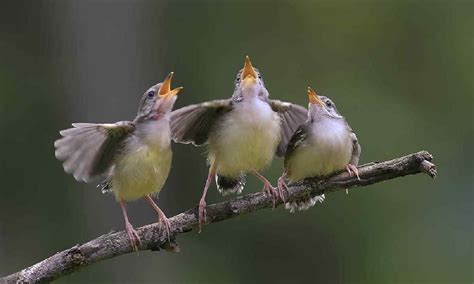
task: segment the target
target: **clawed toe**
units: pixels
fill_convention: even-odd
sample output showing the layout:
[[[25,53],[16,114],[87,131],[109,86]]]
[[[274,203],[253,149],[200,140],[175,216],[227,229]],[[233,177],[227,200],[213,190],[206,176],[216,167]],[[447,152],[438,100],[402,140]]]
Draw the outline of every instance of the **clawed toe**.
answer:
[[[347,164],[349,165],[346,165],[346,170],[349,174],[351,176],[355,175],[356,176],[358,180],[360,180],[359,173],[357,167],[351,164]]]
[[[285,178],[280,177],[278,180],[278,184],[277,184],[279,196],[280,198],[283,202],[286,202],[287,198],[285,197],[289,195],[288,188],[288,187],[284,179]]]
[[[272,198],[273,205],[273,209],[275,209],[276,203],[276,201],[278,197],[278,191],[270,184],[265,184],[262,190],[264,192],[271,198]]]
[[[273,203],[273,209],[275,208],[277,197],[278,199],[278,194],[276,190],[268,180],[269,179],[267,179],[257,171],[253,170],[252,169],[252,174],[254,175],[263,182],[263,186],[264,184],[262,191],[263,191],[269,195],[270,198],[271,196]]]
[[[161,234],[161,230],[164,229],[167,236],[168,242],[170,242],[170,240],[171,224],[169,220],[169,219],[164,216],[162,216],[159,221],[160,225],[160,232]]]
[[[126,228],[126,232],[130,241],[131,246],[134,251],[138,251],[138,247],[140,243],[140,238],[138,234],[131,224],[130,223],[126,223],[125,230]]]
[[[201,200],[199,203],[198,216],[199,214],[199,227],[198,231],[200,234],[202,227],[202,225],[207,221],[206,218],[207,213],[206,210],[206,204],[205,200]]]

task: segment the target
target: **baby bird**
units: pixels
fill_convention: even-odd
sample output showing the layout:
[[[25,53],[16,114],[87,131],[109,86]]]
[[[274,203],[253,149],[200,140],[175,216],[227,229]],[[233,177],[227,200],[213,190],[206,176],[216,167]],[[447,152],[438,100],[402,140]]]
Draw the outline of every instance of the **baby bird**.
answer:
[[[90,182],[97,178],[102,177],[106,179],[99,186],[104,191],[114,192],[116,200],[120,203],[125,223],[125,228],[131,243],[132,248],[136,250],[140,240],[139,236],[129,221],[125,205],[125,201],[132,201],[143,197],[158,214],[160,222],[163,225],[169,240],[170,224],[164,213],[153,201],[152,196],[157,196],[161,190],[168,176],[172,160],[170,124],[170,114],[181,87],[171,90],[171,81],[173,73],[170,73],[163,83],[158,83],[147,90],[142,97],[136,118],[132,121],[122,121],[110,124],[82,123],[74,123],[71,128],[60,131],[62,138],[55,141],[55,157],[63,162],[65,172],[72,174],[77,181]]]
[[[334,103],[328,98],[323,96],[319,96],[308,86],[308,96],[309,100],[308,109],[308,117],[305,123],[301,125],[293,135],[287,147],[284,160],[284,171],[282,175],[278,180],[278,187],[281,198],[284,200],[284,194],[288,189],[285,179],[289,179],[292,182],[299,181],[311,177],[324,177],[343,169],[347,170],[351,176],[355,175],[359,178],[357,167],[361,151],[361,147],[357,139],[356,135],[343,117],[338,112]],[[284,206],[292,212],[296,209],[301,210],[305,210],[314,205],[317,201],[321,202],[325,199],[323,195],[290,203],[288,203]]]
[[[199,227],[205,222],[206,214],[206,195],[209,187],[215,177],[218,191],[224,194],[235,192],[239,193],[243,190],[245,183],[245,173],[251,173],[264,183],[263,190],[272,196],[274,203],[278,194],[271,184],[259,171],[270,164],[275,154],[282,155],[292,134],[300,124],[304,122],[307,112],[305,108],[289,103],[269,99],[269,93],[264,84],[262,76],[258,70],[253,67],[248,56],[245,60],[244,68],[239,71],[236,78],[234,93],[230,99],[216,100],[186,107],[173,111],[171,117],[171,130],[174,141],[180,143],[192,143],[196,145],[208,144],[208,151],[209,173],[199,205]]]

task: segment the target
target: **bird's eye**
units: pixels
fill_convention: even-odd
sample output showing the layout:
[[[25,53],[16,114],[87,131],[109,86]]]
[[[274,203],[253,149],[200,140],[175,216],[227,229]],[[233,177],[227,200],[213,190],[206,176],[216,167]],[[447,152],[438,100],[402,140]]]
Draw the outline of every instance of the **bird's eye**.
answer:
[[[326,101],[326,106],[328,107],[332,107],[332,103],[330,101]]]
[[[240,76],[236,78],[236,82],[240,82],[241,79]]]
[[[262,77],[259,73],[258,75],[258,78],[261,79],[262,79]]]
[[[153,91],[149,91],[147,95],[149,98],[153,98],[155,96],[155,92]]]

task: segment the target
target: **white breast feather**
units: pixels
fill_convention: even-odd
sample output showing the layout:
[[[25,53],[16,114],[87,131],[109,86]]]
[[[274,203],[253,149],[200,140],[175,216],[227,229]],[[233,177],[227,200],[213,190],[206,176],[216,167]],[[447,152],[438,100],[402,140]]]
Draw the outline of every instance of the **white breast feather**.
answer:
[[[268,103],[264,102],[257,98],[254,98],[247,101],[237,104],[234,109],[221,123],[218,130],[210,138],[209,159],[211,163],[216,162],[217,173],[228,176],[237,176],[242,172],[246,172],[253,169],[258,171],[268,165],[272,159],[280,139],[280,117],[271,108]]]
[[[331,119],[320,123],[316,123],[312,125],[312,130],[307,138],[295,151],[292,156],[287,162],[287,169],[290,174],[289,176],[291,180],[295,181],[310,177],[327,175],[344,168],[349,163],[352,152],[352,142],[350,138],[350,133],[344,121]]]

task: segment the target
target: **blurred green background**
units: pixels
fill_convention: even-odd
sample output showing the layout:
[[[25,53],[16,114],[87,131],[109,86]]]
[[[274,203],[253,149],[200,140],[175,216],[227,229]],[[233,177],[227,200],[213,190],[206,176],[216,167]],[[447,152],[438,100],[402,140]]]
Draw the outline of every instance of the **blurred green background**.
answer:
[[[333,283],[472,283],[474,279],[473,140],[474,2],[450,1],[349,1],[192,2],[98,1],[4,1],[0,10],[0,181],[0,275],[6,275],[45,258],[54,253],[123,226],[121,212],[113,197],[101,194],[94,186],[77,183],[54,158],[53,141],[59,137],[58,131],[69,126],[71,122],[111,122],[134,118],[140,95],[171,71],[175,72],[174,86],[185,86],[176,107],[232,95],[234,77],[247,53],[262,73],[271,97],[306,105],[306,88],[309,84],[321,94],[331,97],[357,133],[363,148],[362,162],[388,159],[424,149],[432,153],[439,168],[439,178],[434,181],[423,175],[401,178],[352,191],[347,197],[343,191],[329,195],[326,202],[306,212],[291,214],[281,208],[262,211],[206,227],[201,234],[192,232],[177,238],[183,252],[176,254],[141,252],[107,260],[60,279],[57,283],[267,283],[310,282]],[[174,162],[170,176],[158,204],[170,216],[197,205],[207,172],[202,148],[174,144]],[[132,224],[137,226],[156,221],[156,215],[142,200],[128,205]],[[282,161],[277,159],[265,174],[274,181],[280,174]],[[223,200],[213,186],[208,198],[208,204]],[[251,177],[245,192],[260,190],[260,184]]]

